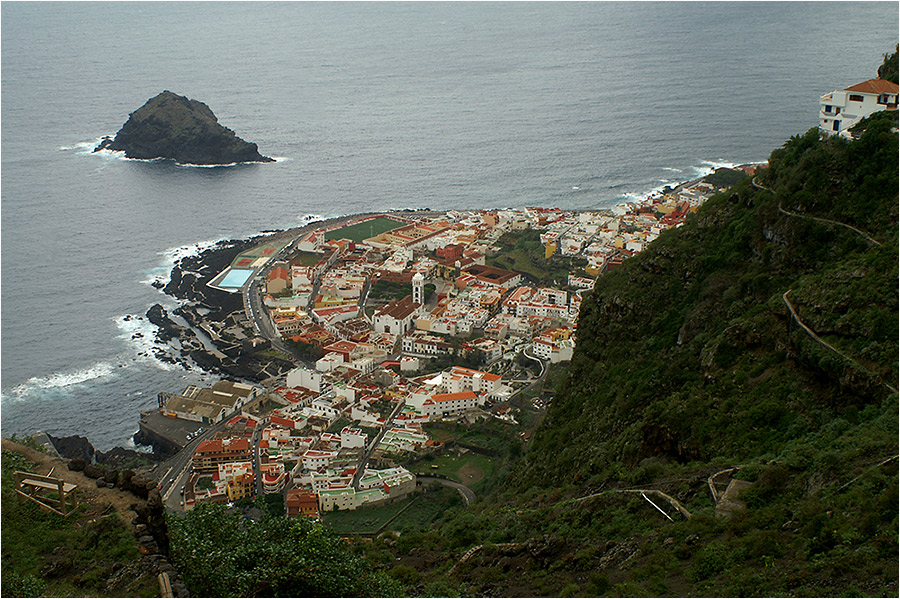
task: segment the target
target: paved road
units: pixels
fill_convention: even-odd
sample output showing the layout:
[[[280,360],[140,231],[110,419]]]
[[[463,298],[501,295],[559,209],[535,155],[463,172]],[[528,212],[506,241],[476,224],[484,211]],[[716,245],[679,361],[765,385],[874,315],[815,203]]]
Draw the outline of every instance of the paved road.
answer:
[[[365,451],[359,462],[355,473],[352,480],[351,485],[354,489],[359,490],[359,481],[363,474],[367,463],[372,454],[377,447],[386,431],[391,427],[394,419],[405,404],[405,402],[399,402],[388,419],[387,418],[381,430],[369,446]]]
[[[525,348],[523,351],[523,355],[527,358],[531,360],[535,361],[539,363],[541,367],[540,373],[537,378],[538,380],[543,379],[546,372],[546,368],[545,361],[539,358],[528,353],[530,348]]]
[[[160,484],[160,490],[166,507],[173,511],[183,511],[181,489],[187,482],[190,476],[192,455],[194,450],[201,441],[211,439],[215,433],[224,429],[224,425],[227,419],[215,425],[209,425],[197,423],[197,427],[203,426],[204,432],[186,445],[176,454],[158,465],[151,474],[156,477]]]
[[[180,503],[182,499],[181,488],[186,484],[190,474],[191,459],[194,450],[201,440],[205,440],[211,438],[215,431],[211,426],[207,431],[207,426],[203,424],[205,432],[187,444],[175,455],[157,466],[155,474],[160,484],[160,490],[166,507],[173,511],[183,511],[183,507]]]
[[[455,489],[462,495],[467,506],[476,501],[476,495],[471,489],[464,485],[451,480],[436,477],[422,476],[417,477],[417,481],[425,484],[433,482],[436,482],[444,486]]]

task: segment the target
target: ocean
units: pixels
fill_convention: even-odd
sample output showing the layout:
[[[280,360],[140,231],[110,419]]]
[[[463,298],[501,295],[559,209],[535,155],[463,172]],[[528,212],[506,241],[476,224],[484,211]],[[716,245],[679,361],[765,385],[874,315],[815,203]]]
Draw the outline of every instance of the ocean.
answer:
[[[307,215],[328,216],[412,207],[433,209],[555,206],[566,209],[597,209],[637,198],[665,185],[697,177],[720,165],[762,161],[786,140],[816,125],[819,95],[874,77],[883,55],[899,41],[896,2],[850,3],[380,3],[4,2],[0,8],[2,43],[0,255],[0,414],[3,437],[42,430],[55,435],[86,435],[98,449],[131,445],[140,410],[156,406],[156,394],[215,379],[203,373],[158,361],[153,355],[153,328],[143,316],[152,304],[176,305],[150,283],[165,280],[175,260],[220,240],[299,225]],[[165,89],[207,103],[220,121],[277,163],[213,168],[185,167],[163,161],[139,162],[90,151],[103,135],[114,135],[134,109]]]

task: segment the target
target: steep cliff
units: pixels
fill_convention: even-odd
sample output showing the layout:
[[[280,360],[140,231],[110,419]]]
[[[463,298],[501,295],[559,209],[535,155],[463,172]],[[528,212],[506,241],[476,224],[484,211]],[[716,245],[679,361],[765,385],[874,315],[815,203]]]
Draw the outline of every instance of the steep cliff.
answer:
[[[105,138],[95,151],[106,149],[125,152],[126,157],[137,159],[167,158],[183,164],[210,165],[219,165],[250,162],[272,162],[273,159],[260,155],[256,144],[247,142],[236,136],[234,132],[222,126],[206,104],[168,91],[164,91],[148,101],[132,114],[114,138]]]
[[[507,488],[447,517],[425,533],[403,534],[382,564],[408,579],[407,593],[427,593],[430,585],[472,596],[887,596],[897,595],[898,265],[898,147],[895,113],[872,116],[859,140],[821,139],[814,129],[773,152],[767,168],[707,202],[679,228],[668,231],[617,270],[602,276],[582,305],[575,356],[523,461],[508,465]]]
[[[769,164],[756,178],[712,199],[682,227],[664,234],[647,250],[601,280],[582,306],[576,354],[568,378],[537,437],[529,466],[528,481],[607,480],[610,474],[652,456],[682,461],[716,459],[745,460],[775,455],[806,434],[813,434],[847,411],[860,412],[896,396],[898,354],[897,243],[897,138],[886,112],[874,120],[859,140],[819,139],[816,129],[795,138],[771,155]]]

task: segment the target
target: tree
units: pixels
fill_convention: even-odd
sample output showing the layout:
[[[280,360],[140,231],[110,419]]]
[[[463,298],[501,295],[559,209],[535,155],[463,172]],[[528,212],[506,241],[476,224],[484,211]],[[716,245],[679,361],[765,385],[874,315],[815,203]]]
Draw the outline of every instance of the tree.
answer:
[[[294,349],[300,358],[311,362],[315,362],[324,356],[325,352],[321,347],[300,341],[287,340],[287,344]]]
[[[368,563],[352,554],[344,541],[308,519],[266,515],[258,522],[243,518],[237,511],[220,504],[202,504],[180,517],[170,517],[169,528],[172,558],[189,590],[197,596],[237,597],[256,596],[276,597],[399,596],[401,587],[385,573],[374,571]]]
[[[898,84],[898,49],[900,49],[900,43],[895,48],[895,52],[891,54],[888,53],[884,54],[884,59],[882,64],[878,69],[878,77]]]

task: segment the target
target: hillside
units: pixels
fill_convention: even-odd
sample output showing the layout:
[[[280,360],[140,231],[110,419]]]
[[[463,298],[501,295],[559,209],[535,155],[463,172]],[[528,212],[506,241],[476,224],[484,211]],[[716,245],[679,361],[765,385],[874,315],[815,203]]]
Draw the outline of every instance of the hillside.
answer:
[[[527,482],[577,483],[576,474],[588,486],[607,480],[620,465],[635,465],[644,458],[667,458],[682,462],[720,458],[741,461],[778,456],[789,443],[818,432],[838,417],[857,422],[860,413],[896,403],[897,365],[897,138],[880,119],[855,143],[834,139],[819,141],[816,129],[793,139],[771,155],[769,166],[756,177],[711,200],[682,228],[665,233],[650,249],[601,280],[581,311],[578,350],[569,373],[529,457]],[[790,305],[805,325],[848,357],[843,358],[819,344],[791,316]],[[836,220],[868,233],[880,246],[854,230],[805,217]],[[550,459],[540,459],[554,447],[562,446]]]
[[[153,597],[159,594],[158,573],[171,568],[157,550],[147,549],[155,546],[145,521],[148,511],[144,500],[111,484],[102,486],[84,472],[70,470],[66,461],[38,450],[44,448],[25,438],[26,446],[3,438],[2,447],[2,597],[55,596],[142,596]],[[28,500],[20,501],[15,491],[14,475],[16,471],[55,476],[77,486],[78,507],[67,518],[43,509]]]
[[[429,531],[404,535],[383,559],[386,567],[399,557],[392,572],[407,575],[407,593],[458,592],[464,595],[548,596],[897,596],[897,580],[898,151],[895,114],[870,118],[860,140],[820,139],[816,129],[796,137],[772,153],[768,167],[705,204],[684,226],[667,232],[620,269],[601,277],[581,310],[576,355],[523,462],[506,479],[509,488],[466,510],[456,510]]]

